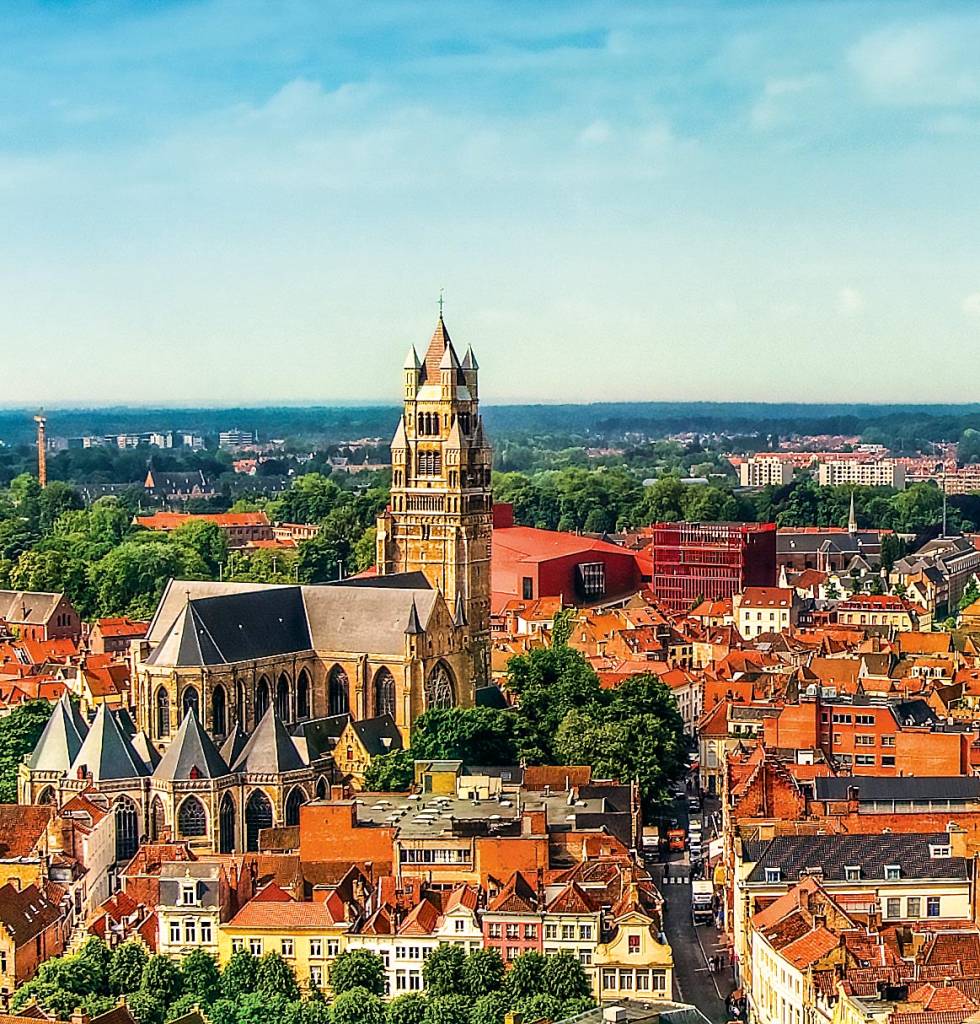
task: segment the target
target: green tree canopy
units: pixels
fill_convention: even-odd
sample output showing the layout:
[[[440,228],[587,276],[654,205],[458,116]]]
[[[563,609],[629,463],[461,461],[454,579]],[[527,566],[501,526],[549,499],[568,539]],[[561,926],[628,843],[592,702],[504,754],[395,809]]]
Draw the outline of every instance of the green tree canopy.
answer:
[[[332,991],[337,995],[352,989],[364,989],[379,996],[383,996],[385,989],[385,971],[384,964],[380,956],[367,950],[354,949],[344,951],[331,964],[329,970],[329,980]]]

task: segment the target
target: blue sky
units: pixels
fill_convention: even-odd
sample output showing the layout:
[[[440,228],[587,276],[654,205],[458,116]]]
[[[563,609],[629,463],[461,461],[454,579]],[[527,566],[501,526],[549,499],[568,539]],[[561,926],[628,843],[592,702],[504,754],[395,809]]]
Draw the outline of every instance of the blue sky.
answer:
[[[966,3],[716,2],[337,2],[314,0],[32,4],[6,0],[0,42],[0,291],[7,404],[398,400],[398,370],[408,343],[425,346],[443,287],[450,333],[478,351],[485,400],[976,400],[980,321],[980,7]]]

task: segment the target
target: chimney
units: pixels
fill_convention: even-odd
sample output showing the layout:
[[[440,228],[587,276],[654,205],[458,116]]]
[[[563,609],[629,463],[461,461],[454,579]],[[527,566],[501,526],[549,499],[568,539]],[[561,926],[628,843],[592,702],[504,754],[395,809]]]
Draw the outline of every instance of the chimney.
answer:
[[[70,1020],[71,1024],[90,1024],[91,1017],[86,1013],[79,1010],[77,1010],[71,1014]]]

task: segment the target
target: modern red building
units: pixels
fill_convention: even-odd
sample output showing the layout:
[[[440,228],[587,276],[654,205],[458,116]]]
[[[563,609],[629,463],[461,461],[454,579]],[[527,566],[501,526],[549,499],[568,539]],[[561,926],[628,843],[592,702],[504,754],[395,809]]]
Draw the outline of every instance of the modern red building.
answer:
[[[728,598],[750,586],[774,587],[776,580],[776,527],[774,523],[675,523],[656,523],[652,528],[653,540],[649,549],[652,561],[651,585],[655,598],[671,611],[683,612],[702,600],[716,600]]]
[[[601,540],[569,533],[514,525],[513,508],[508,504],[496,504],[494,508],[492,548],[492,609],[495,614],[510,600],[531,600],[546,597],[559,597],[565,605],[589,605],[617,599],[639,591],[642,583],[634,552]]]

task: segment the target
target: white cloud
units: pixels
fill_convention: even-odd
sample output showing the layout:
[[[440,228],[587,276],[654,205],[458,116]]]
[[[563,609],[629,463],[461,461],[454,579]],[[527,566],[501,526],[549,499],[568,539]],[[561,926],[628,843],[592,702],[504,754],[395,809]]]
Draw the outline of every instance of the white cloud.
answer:
[[[972,317],[980,317],[980,292],[976,292],[964,297],[962,304],[962,310],[965,315]]]
[[[849,64],[866,92],[877,102],[908,106],[947,106],[973,102],[980,98],[980,73],[977,68],[976,53],[980,40],[980,20],[974,16],[905,25],[896,25],[869,33],[860,40],[848,55]]]
[[[857,288],[846,286],[839,289],[837,296],[838,311],[845,315],[856,315],[863,311],[864,307],[864,298],[862,294]]]
[[[600,145],[606,143],[612,136],[612,131],[610,125],[605,120],[599,119],[590,123],[578,136],[579,142],[588,145]]]
[[[805,76],[773,78],[766,81],[762,94],[753,107],[750,116],[753,127],[764,131],[779,127],[793,120],[795,98],[815,90],[820,84],[822,80],[820,76],[814,74]]]

